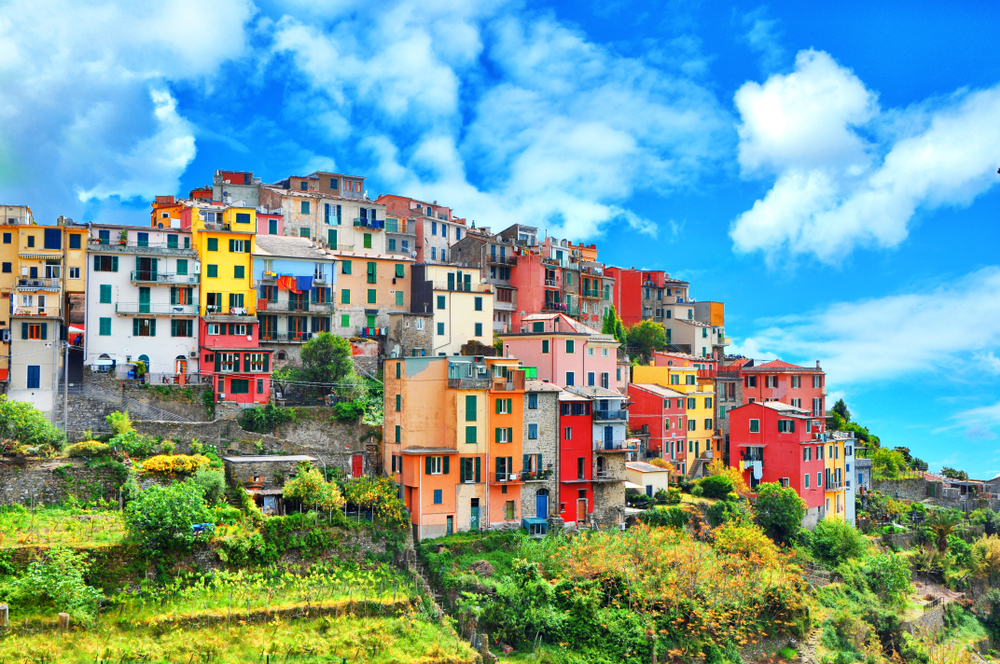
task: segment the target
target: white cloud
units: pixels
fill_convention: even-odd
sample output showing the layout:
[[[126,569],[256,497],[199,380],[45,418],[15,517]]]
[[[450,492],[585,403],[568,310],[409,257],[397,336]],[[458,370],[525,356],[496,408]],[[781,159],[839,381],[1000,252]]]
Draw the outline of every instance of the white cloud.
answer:
[[[309,117],[314,121],[322,113],[344,119],[355,140],[371,149],[379,181],[396,193],[438,200],[481,225],[502,226],[515,220],[583,239],[614,223],[654,235],[658,225],[626,208],[625,203],[636,191],[664,191],[692,185],[701,173],[720,164],[731,143],[731,121],[710,90],[685,73],[681,65],[662,66],[650,60],[623,56],[548,15],[536,15],[515,1],[418,3],[402,0],[357,15],[340,4],[314,10],[311,24],[287,15],[276,22],[273,52],[289,56],[323,104],[310,106]],[[685,64],[695,60],[690,42],[675,46],[683,51]],[[378,48],[359,35],[378,35]]]
[[[176,190],[179,177],[195,155],[195,129],[179,111],[170,83],[208,81],[222,63],[246,52],[244,25],[255,11],[249,0],[227,0],[207,4],[191,0],[172,0],[156,3],[97,2],[87,3],[54,0],[43,7],[25,0],[17,0],[0,5],[0,71],[4,72],[4,92],[0,105],[0,143],[6,163],[0,174],[0,195],[6,202],[31,204],[42,221],[81,210],[83,200],[140,197]]]
[[[766,18],[766,8],[760,7],[742,17],[743,24],[749,28],[743,38],[753,52],[757,53],[760,60],[761,69],[766,72],[774,70],[779,66],[784,54],[784,50],[780,44],[778,29],[778,20]]]
[[[812,254],[829,264],[840,260],[856,246],[895,247],[907,238],[909,222],[919,208],[930,209],[947,205],[966,205],[995,183],[996,154],[1000,151],[1000,86],[980,91],[961,90],[946,98],[930,100],[906,109],[880,110],[876,96],[853,73],[837,64],[828,54],[811,50],[799,52],[793,73],[771,76],[763,85],[749,81],[736,93],[735,102],[740,115],[739,161],[744,177],[774,177],[772,190],[736,219],[730,232],[738,252],[765,251],[772,260],[777,254]]]
[[[763,323],[768,326],[744,340],[738,350],[751,357],[782,355],[783,359],[796,358],[800,361],[821,360],[832,385],[877,384],[920,374],[924,380],[982,370],[976,355],[1000,346],[1000,266],[986,268],[925,291],[857,301],[835,303],[822,309]]]

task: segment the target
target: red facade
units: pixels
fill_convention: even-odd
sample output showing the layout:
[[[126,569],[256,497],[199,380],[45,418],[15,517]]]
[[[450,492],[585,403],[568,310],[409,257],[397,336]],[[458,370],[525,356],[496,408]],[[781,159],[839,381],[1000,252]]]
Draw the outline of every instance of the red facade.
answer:
[[[825,418],[825,374],[819,367],[807,368],[791,364],[777,360],[742,369],[744,404],[752,399],[759,402],[778,401],[809,411],[813,417]]]
[[[258,324],[253,317],[215,315],[202,318],[199,322],[199,336],[201,351],[201,374],[211,376],[214,389],[218,400],[232,401],[250,404],[267,404],[270,398],[270,376],[272,364],[271,351],[259,347]]]
[[[613,290],[613,303],[619,316],[625,326],[633,325],[642,321],[642,299],[641,295],[642,271],[612,267],[605,268],[605,274],[615,279]]]
[[[730,465],[741,470],[748,485],[752,489],[762,482],[776,482],[792,487],[811,509],[825,505],[823,442],[814,438],[819,420],[809,417],[795,409],[785,406],[755,402],[729,411],[731,444]],[[761,477],[755,477],[754,464],[760,464]]]
[[[686,395],[657,385],[629,383],[629,398],[633,405],[629,409],[629,425],[634,431],[646,425],[649,435],[648,449],[657,453],[658,457],[669,459],[684,458],[687,426],[685,401]]]
[[[587,515],[593,513],[593,432],[592,403],[586,399],[560,399],[559,436],[560,453],[559,472],[559,514],[568,524],[586,519]]]

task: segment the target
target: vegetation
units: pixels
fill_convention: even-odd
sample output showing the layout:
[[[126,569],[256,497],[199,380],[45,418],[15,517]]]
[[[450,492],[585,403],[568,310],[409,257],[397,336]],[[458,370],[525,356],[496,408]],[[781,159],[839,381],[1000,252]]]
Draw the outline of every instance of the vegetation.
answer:
[[[111,449],[109,445],[95,440],[88,440],[67,446],[64,450],[68,456],[73,457],[95,458],[110,455]]]
[[[52,547],[42,556],[30,562],[25,573],[17,578],[2,592],[6,601],[15,602],[28,607],[50,607],[57,612],[65,612],[78,619],[89,623],[97,611],[98,603],[102,598],[100,591],[86,583],[84,579],[89,569],[88,555],[63,547]]]
[[[810,540],[811,551],[814,558],[833,569],[849,560],[861,557],[868,545],[862,534],[845,521],[837,519],[824,519],[818,523],[812,532]]]
[[[652,320],[644,320],[628,328],[626,334],[627,348],[636,355],[639,362],[643,364],[650,364],[653,352],[667,348],[665,329],[662,325]]]
[[[193,528],[195,524],[212,523],[212,517],[204,500],[204,491],[200,485],[192,481],[171,483],[167,486],[154,485],[140,491],[126,506],[124,517],[130,536],[153,550],[163,551],[190,547],[196,539]]]
[[[307,463],[300,463],[297,468],[295,476],[287,481],[284,485],[282,495],[286,498],[298,499],[306,506],[315,507],[322,510],[338,510],[344,507],[345,501],[338,486],[334,483],[328,482],[318,470]]]
[[[791,487],[785,488],[776,483],[762,483],[758,488],[758,496],[755,506],[755,521],[771,539],[780,544],[788,544],[795,539],[801,527],[801,523],[806,511],[806,504]]]
[[[65,435],[49,421],[45,414],[27,402],[11,400],[5,395],[0,395],[0,452],[15,452],[23,454],[50,455],[62,449],[65,443]]]
[[[602,333],[612,336],[621,343],[627,343],[627,335],[623,324],[621,320],[618,316],[613,304],[603,319],[602,328]]]
[[[282,425],[296,421],[296,410],[272,404],[268,404],[263,407],[254,407],[243,409],[237,417],[237,421],[243,429],[258,433],[275,434]]]

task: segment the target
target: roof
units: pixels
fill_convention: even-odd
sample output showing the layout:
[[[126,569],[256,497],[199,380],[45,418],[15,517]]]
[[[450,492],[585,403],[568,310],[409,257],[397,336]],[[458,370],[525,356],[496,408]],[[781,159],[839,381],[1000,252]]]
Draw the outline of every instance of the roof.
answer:
[[[642,383],[630,383],[630,388],[635,387],[656,394],[665,398],[685,397],[686,395],[664,387],[654,384]]]
[[[550,382],[541,380],[525,380],[525,392],[560,392],[562,388]]]
[[[785,372],[803,372],[822,373],[822,369],[814,367],[815,368],[804,367],[792,364],[779,360],[773,360],[766,363],[743,369],[749,373],[757,372],[762,373]]]
[[[764,406],[778,411],[787,412],[791,412],[808,414],[810,411],[778,401],[769,401],[761,403]]]
[[[560,390],[559,395],[559,401],[589,401],[589,398],[578,395],[570,392],[566,390]]]
[[[668,468],[664,468],[643,462],[629,462],[625,464],[627,469],[643,473],[664,472],[669,473],[670,471]]]
[[[623,399],[627,397],[619,392],[598,386],[570,386],[565,390],[590,398],[613,399]]]
[[[362,258],[370,260],[389,260],[397,262],[415,262],[414,259],[404,255],[394,254],[383,254],[348,251],[336,251],[330,252],[333,256],[349,258]]]
[[[271,191],[278,194],[284,196],[303,198],[326,199],[337,200],[355,203],[361,203],[365,205],[384,205],[372,200],[364,198],[345,197],[313,190],[306,191],[282,188],[275,185],[262,185],[259,189]],[[308,176],[290,176],[305,179],[309,179]]]
[[[606,335],[562,313],[554,312],[556,313],[532,313],[523,317],[522,321],[527,322],[559,319],[563,324],[567,325],[569,329],[556,332],[549,331],[536,333],[534,332],[527,332],[522,334],[555,334],[575,333],[607,338],[611,342],[618,343],[612,335]],[[510,333],[500,336],[508,336],[512,333]],[[595,339],[595,341],[601,341],[601,339]]]
[[[256,249],[253,255],[272,256],[313,260],[333,260],[332,256],[325,251],[315,246],[314,242],[306,238],[271,235],[262,235],[258,234],[256,238]]]
[[[245,463],[276,462],[281,462],[285,463],[294,462],[307,461],[312,462],[317,461],[316,457],[305,455],[250,455],[248,456],[226,456],[222,457],[223,461],[236,464]]]
[[[670,352],[659,351],[654,352],[654,356],[660,356],[678,358],[701,363],[707,362],[714,363],[718,361],[713,357],[707,357],[681,352],[670,351]]]
[[[254,324],[259,322],[255,316],[243,315],[221,314],[209,314],[202,317],[206,322],[213,323],[241,323]]]
[[[402,454],[407,455],[449,455],[458,454],[458,451],[454,449],[444,448],[410,448],[402,450]]]

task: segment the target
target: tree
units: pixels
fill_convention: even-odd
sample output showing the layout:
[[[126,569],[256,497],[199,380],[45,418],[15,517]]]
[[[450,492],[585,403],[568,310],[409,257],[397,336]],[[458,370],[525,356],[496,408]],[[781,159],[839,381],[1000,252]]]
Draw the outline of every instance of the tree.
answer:
[[[834,405],[831,412],[836,413],[842,417],[845,422],[849,422],[851,418],[850,413],[843,399],[839,399]]]
[[[838,519],[824,519],[818,523],[813,532],[810,544],[814,557],[833,568],[851,558],[859,558],[865,552],[866,542],[862,534],[845,521]]]
[[[321,473],[314,467],[304,462],[298,465],[295,476],[286,482],[283,487],[282,496],[287,499],[292,498],[300,500],[303,505],[325,510],[341,509],[345,505],[345,501],[337,485],[326,481]]]
[[[166,486],[154,485],[139,491],[126,507],[124,517],[130,535],[136,540],[151,548],[162,550],[188,547],[195,541],[192,525],[211,521],[211,514],[205,503],[203,488],[191,480],[183,482],[174,482]]]
[[[615,307],[612,305],[604,318],[602,329],[602,333],[614,336],[616,340],[622,343],[626,343],[626,336],[624,326],[617,314]]]
[[[942,476],[950,479],[961,480],[968,480],[968,472],[960,470],[949,467],[944,467],[941,472]]]
[[[729,493],[733,492],[734,488],[733,482],[731,478],[724,474],[718,474],[707,477],[701,481],[700,485],[703,491],[703,496],[707,498],[720,499],[726,498]]]
[[[97,602],[103,597],[100,591],[86,583],[85,578],[90,568],[88,554],[61,547],[53,547],[44,554],[45,558],[32,561],[28,566],[27,572],[14,580],[10,588],[10,599],[30,605],[50,605],[58,611],[65,611],[78,620],[89,622],[97,607]]]
[[[350,341],[323,331],[315,335],[302,347],[301,354],[302,366],[294,368],[293,375],[293,380],[316,383],[337,383],[353,377],[354,371]]]
[[[945,553],[949,547],[948,536],[952,534],[959,522],[959,517],[956,513],[946,510],[934,510],[925,521],[924,525],[934,534],[937,548],[939,552]]]
[[[653,352],[667,348],[665,331],[662,325],[651,320],[644,320],[630,327],[627,332],[627,344],[629,348],[638,354],[641,362],[647,364],[651,361]]]
[[[781,544],[786,544],[792,541],[798,533],[807,508],[805,503],[792,488],[785,488],[777,483],[764,483],[758,486],[758,496],[755,506],[755,521],[774,542]]]
[[[0,451],[13,447],[30,448],[25,450],[34,453],[31,448],[38,451],[46,447],[61,449],[65,443],[65,435],[50,422],[46,416],[29,402],[11,400],[5,395],[0,395]]]
[[[733,488],[729,490],[744,498],[749,496],[750,492],[742,473],[735,467],[724,464],[721,459],[715,459],[708,464],[707,469],[708,476],[723,475],[729,478]]]
[[[222,501],[226,488],[223,473],[219,471],[203,468],[196,471],[190,480],[202,488],[206,503],[210,506],[218,505]]]

